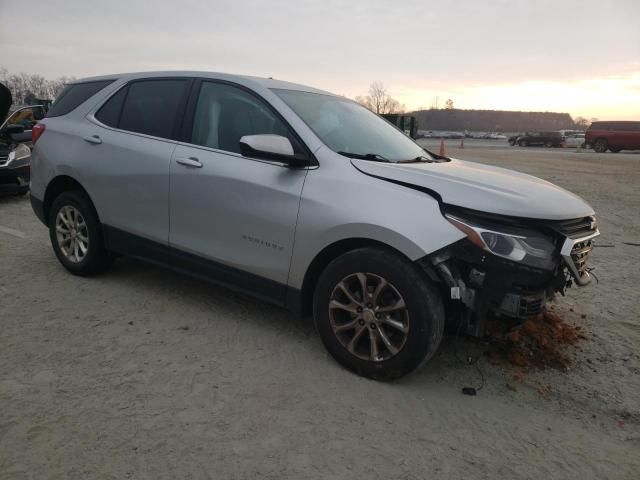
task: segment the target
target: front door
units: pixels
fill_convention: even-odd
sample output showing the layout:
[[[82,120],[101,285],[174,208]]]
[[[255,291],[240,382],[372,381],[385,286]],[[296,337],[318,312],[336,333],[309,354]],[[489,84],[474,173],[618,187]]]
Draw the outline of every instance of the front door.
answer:
[[[263,100],[239,87],[213,81],[202,81],[198,90],[191,131],[186,133],[190,142],[178,145],[173,154],[170,169],[170,228],[169,243],[178,268],[182,265],[201,274],[276,301],[283,301],[293,246],[300,197],[307,170],[289,168],[278,162],[243,157],[240,152],[239,141],[242,136],[256,134],[274,134],[289,136],[288,128]]]

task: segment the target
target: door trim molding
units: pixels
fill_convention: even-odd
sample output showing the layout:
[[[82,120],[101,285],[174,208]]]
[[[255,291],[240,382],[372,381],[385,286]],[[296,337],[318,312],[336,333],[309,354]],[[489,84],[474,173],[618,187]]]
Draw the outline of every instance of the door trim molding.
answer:
[[[111,226],[103,225],[104,238],[107,250],[196,278],[240,292],[270,303],[297,311],[300,297],[300,292],[296,289],[290,288],[286,285],[191,253],[186,252],[168,245],[141,237]]]

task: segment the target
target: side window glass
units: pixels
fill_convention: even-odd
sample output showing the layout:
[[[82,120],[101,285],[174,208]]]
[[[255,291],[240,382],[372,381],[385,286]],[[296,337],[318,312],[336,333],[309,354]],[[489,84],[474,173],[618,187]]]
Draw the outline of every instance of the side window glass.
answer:
[[[123,87],[116,94],[109,98],[105,104],[99,109],[95,116],[97,120],[106,125],[117,128],[119,123],[120,115],[125,97],[126,97],[127,87]]]
[[[183,101],[186,87],[188,83],[187,79],[156,80],[136,81],[130,84],[128,90],[121,113],[118,128],[163,138],[175,138],[175,129],[178,119],[178,114]]]
[[[289,137],[287,128],[279,118],[262,102],[252,95],[237,87],[211,82],[203,82],[200,90],[195,112],[191,139],[191,143],[232,152],[240,153],[239,141],[244,135],[265,134],[274,134]]]
[[[47,117],[53,117],[65,115],[76,108],[115,80],[105,80],[103,81],[96,81],[72,84],[66,86],[56,99],[47,113]]]

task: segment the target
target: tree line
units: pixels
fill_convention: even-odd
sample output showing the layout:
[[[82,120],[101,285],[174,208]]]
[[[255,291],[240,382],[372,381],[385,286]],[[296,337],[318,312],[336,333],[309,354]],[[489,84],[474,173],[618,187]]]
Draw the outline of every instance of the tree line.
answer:
[[[74,80],[74,77],[60,77],[56,79],[48,79],[39,74],[17,73],[10,73],[7,68],[0,67],[0,82],[8,87],[12,95],[14,107],[34,104],[37,99],[54,100],[67,83]]]
[[[493,110],[469,110],[455,109],[453,99],[446,99],[445,108],[438,108],[437,96],[434,106],[429,109],[420,110],[406,113],[416,117],[417,128],[423,130],[445,130],[460,131],[467,130],[492,132],[549,131],[565,129],[585,130],[594,119],[589,120],[583,117],[572,118],[568,113],[507,111]],[[375,82],[370,85],[368,95],[355,97],[356,101],[375,113],[379,114],[398,113],[405,113],[405,106],[391,96],[384,85],[380,82]]]

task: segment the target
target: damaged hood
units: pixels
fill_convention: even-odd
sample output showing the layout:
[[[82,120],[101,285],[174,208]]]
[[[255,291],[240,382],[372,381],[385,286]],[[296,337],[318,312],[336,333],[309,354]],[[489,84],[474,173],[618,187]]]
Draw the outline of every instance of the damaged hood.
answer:
[[[453,159],[449,162],[435,163],[413,163],[405,164],[376,162],[365,160],[351,159],[355,168],[368,175],[430,190],[441,197],[443,203],[494,214],[517,217],[553,220],[573,219],[593,215],[593,209],[578,196],[542,179],[507,169],[471,162]]]

